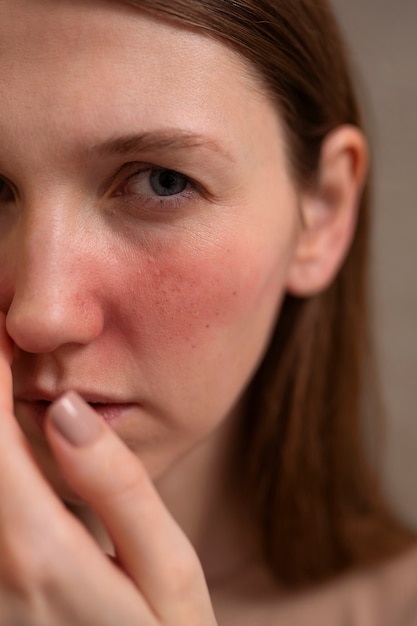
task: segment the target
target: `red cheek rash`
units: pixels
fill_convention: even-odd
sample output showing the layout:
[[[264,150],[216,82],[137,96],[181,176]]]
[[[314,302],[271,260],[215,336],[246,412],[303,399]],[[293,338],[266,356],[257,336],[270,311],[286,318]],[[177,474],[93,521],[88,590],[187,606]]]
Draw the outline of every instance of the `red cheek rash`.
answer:
[[[211,330],[234,322],[246,308],[250,308],[259,291],[259,275],[255,265],[245,262],[231,252],[218,251],[215,256],[195,257],[182,251],[159,260],[148,259],[140,271],[124,272],[114,281],[117,286],[118,302],[123,302],[125,306],[132,309],[132,314],[146,335],[150,330],[158,333],[160,338],[170,343],[175,339],[209,335]]]

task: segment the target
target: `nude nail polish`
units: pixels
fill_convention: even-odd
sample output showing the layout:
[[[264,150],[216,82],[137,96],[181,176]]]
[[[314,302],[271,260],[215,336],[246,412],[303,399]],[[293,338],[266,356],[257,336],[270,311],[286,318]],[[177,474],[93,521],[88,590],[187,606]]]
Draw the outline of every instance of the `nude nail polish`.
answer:
[[[102,424],[100,419],[94,411],[77,393],[70,391],[56,401],[49,410],[49,416],[53,424],[64,438],[71,444],[76,447],[81,447],[86,446],[94,442],[99,436],[102,429]]]

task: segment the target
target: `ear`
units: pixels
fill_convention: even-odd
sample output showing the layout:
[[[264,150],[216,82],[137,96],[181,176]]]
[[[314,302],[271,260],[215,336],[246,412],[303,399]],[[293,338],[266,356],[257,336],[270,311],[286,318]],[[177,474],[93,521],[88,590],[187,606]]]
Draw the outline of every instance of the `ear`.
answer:
[[[303,224],[301,228],[293,259],[289,271],[287,283],[287,292],[297,296],[309,296],[324,290],[332,281],[341,266],[350,246],[355,230],[359,205],[368,169],[368,149],[365,137],[358,128],[351,126],[341,126],[330,133],[323,142],[317,181],[314,188],[302,193],[300,199],[300,208]]]

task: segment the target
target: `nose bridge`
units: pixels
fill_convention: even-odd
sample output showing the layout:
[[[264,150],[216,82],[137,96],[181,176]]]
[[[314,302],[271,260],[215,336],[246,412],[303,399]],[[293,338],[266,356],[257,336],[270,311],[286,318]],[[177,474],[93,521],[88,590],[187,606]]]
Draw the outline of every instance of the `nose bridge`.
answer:
[[[22,218],[18,230],[16,250],[17,254],[15,282],[15,295],[27,299],[35,292],[39,298],[43,297],[54,300],[60,292],[63,296],[63,286],[72,264],[72,254],[76,252],[73,245],[75,232],[71,233],[71,226],[75,226],[74,219],[72,225],[70,219],[66,218],[64,207],[60,207],[58,202],[54,203],[48,200],[48,202],[38,203],[33,203],[22,211]],[[72,285],[74,290],[75,284],[73,280]]]
[[[89,269],[84,263],[82,244],[85,237],[80,231],[82,220],[77,219],[77,209],[58,198],[53,202],[51,197],[44,203],[35,202],[27,203],[22,211],[20,223],[17,227],[14,245],[13,280],[13,294],[8,311],[7,322],[8,331],[18,346],[28,352],[50,352],[65,343],[87,343],[101,331],[102,317],[94,298],[91,281],[87,280]]]

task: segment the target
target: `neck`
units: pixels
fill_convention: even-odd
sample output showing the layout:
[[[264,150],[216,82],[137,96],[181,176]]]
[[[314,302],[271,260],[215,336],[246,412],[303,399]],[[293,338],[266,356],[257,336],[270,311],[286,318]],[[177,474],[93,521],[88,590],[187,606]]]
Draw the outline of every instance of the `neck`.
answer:
[[[163,501],[194,547],[205,572],[206,578],[210,588],[219,585],[227,578],[232,576],[257,553],[254,539],[255,535],[250,525],[232,470],[231,463],[232,451],[235,450],[239,424],[239,414],[232,415],[208,438],[179,461],[162,477],[157,481],[156,486]]]

